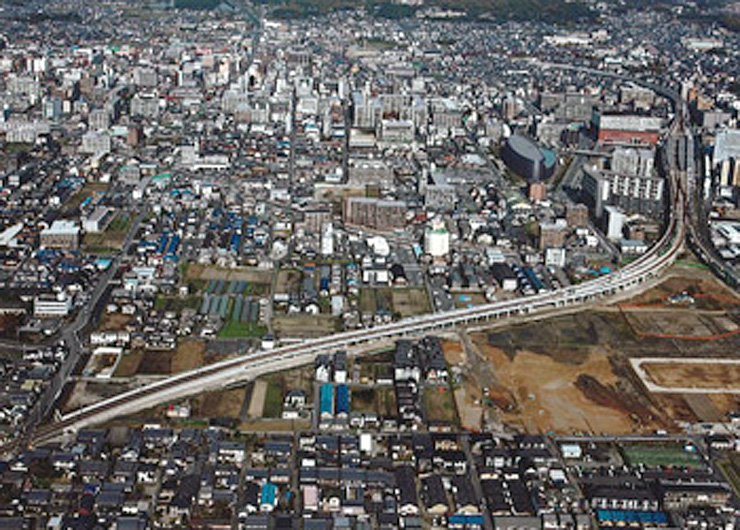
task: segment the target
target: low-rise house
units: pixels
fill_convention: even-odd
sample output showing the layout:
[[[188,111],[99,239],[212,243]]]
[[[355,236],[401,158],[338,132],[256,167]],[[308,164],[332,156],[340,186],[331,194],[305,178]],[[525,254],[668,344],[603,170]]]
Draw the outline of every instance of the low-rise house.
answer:
[[[437,516],[444,515],[449,511],[449,507],[443,482],[441,476],[434,474],[422,479],[422,494],[427,511],[429,514]]]
[[[396,486],[396,493],[398,500],[398,513],[403,516],[416,515],[420,513],[415,481],[415,471],[409,466],[401,466],[395,470]]]

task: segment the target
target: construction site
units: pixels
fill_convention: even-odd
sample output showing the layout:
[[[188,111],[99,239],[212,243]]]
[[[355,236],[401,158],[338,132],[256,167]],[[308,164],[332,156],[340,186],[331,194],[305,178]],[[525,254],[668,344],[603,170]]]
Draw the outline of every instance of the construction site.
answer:
[[[478,412],[480,424],[465,427],[498,428],[530,433],[604,434],[653,433],[657,431],[679,432],[686,422],[718,422],[737,409],[740,390],[740,299],[705,271],[687,267],[676,267],[664,282],[634,299],[617,305],[596,306],[584,312],[506,327],[499,330],[464,333],[446,345],[447,360],[459,376],[461,390],[456,395],[459,409],[470,407]]]

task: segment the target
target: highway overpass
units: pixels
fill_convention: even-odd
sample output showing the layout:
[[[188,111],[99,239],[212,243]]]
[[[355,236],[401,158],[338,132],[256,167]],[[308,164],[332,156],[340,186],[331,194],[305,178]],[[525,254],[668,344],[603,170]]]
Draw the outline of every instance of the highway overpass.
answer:
[[[72,431],[205,391],[219,389],[231,384],[250,380],[260,375],[311,363],[320,354],[386,339],[422,334],[475,323],[500,321],[514,317],[537,318],[560,308],[570,308],[599,299],[635,292],[648,281],[655,278],[675,261],[682,249],[686,235],[687,177],[686,165],[680,163],[674,151],[670,156],[664,157],[669,184],[668,217],[665,230],[660,240],[638,259],[612,274],[593,279],[574,286],[508,301],[497,302],[443,313],[435,313],[404,319],[388,324],[367,329],[347,331],[266,351],[260,351],[166,378],[84,407],[57,418],[53,423],[37,428],[33,435],[34,442],[43,442]],[[680,108],[666,138],[666,142],[677,141],[686,134],[684,109]]]

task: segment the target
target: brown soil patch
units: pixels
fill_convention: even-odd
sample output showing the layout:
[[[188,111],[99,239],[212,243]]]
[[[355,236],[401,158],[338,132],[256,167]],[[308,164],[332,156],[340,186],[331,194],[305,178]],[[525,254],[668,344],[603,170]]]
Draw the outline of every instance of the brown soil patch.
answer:
[[[486,347],[484,351],[494,365],[494,369],[501,384],[491,392],[494,403],[503,405],[511,410],[504,410],[502,419],[508,423],[520,425],[527,432],[542,432],[553,431],[561,433],[586,432],[603,433],[620,433],[631,432],[635,429],[627,411],[620,408],[616,399],[598,403],[587,397],[576,385],[580,376],[590,377],[605,388],[616,385],[618,380],[605,353],[590,353],[582,364],[565,364],[545,356],[522,350],[512,359],[498,348]]]
[[[276,333],[282,337],[296,337],[311,338],[322,337],[337,331],[337,319],[328,315],[318,315],[303,314],[286,316],[282,315],[277,315],[273,317],[272,323]]]
[[[124,331],[127,325],[132,321],[133,317],[132,315],[127,315],[120,313],[108,313],[103,316],[99,329],[101,331]]]
[[[441,421],[451,423],[455,423],[455,411],[452,394],[448,387],[438,386],[429,386],[424,389],[424,403],[428,421]]]
[[[233,389],[203,394],[194,399],[193,415],[197,417],[209,418],[218,417],[225,417],[238,419],[245,398],[246,388],[242,387]]]
[[[723,413],[715,406],[713,401],[709,399],[708,394],[685,394],[683,397],[685,402],[695,417],[696,421],[705,422],[719,422],[723,420]]]
[[[132,377],[137,373],[141,362],[144,356],[143,351],[138,350],[125,353],[122,355],[113,377]]]
[[[267,432],[292,432],[311,429],[311,422],[308,420],[294,420],[272,419],[256,419],[239,423],[238,428],[241,432],[254,432],[258,433]]]
[[[230,269],[212,266],[207,266],[200,264],[190,264],[188,268],[187,275],[187,279],[215,280],[238,281],[245,281],[253,283],[271,284],[273,272],[268,270],[253,268],[244,268]]]
[[[291,269],[281,270],[277,273],[275,288],[275,293],[288,293],[299,290],[302,275],[300,271]]]
[[[457,405],[461,427],[466,430],[477,431],[481,429],[484,409],[480,404],[482,397],[482,392],[480,386],[471,378],[465,375],[462,385],[454,391],[454,397]]]
[[[729,394],[711,394],[706,396],[718,411],[725,417],[732,412],[738,412],[740,409],[740,396]]]
[[[248,410],[248,416],[251,418],[258,418],[262,416],[265,398],[268,385],[267,381],[263,380],[257,380],[254,384],[252,389],[251,398]]]
[[[738,328],[737,324],[724,315],[704,314],[688,310],[663,310],[652,308],[640,308],[636,310],[625,309],[624,314],[630,324],[638,335],[646,336],[655,336],[664,335],[682,337],[708,337],[719,336],[731,332],[736,332]]]
[[[666,416],[672,418],[677,422],[689,422],[694,423],[701,420],[696,415],[692,408],[685,398],[689,396],[666,394],[656,394],[652,396],[659,410],[663,410]]]
[[[204,341],[188,340],[180,343],[177,348],[172,358],[170,367],[171,373],[176,373],[202,367],[206,349],[206,345]]]
[[[740,364],[723,364],[670,363],[653,362],[641,364],[642,367],[653,382],[664,387],[715,389],[734,389],[740,386]]]
[[[170,351],[162,351],[146,350],[143,354],[137,373],[143,375],[167,375],[171,373],[171,363],[174,353]]]
[[[740,298],[725,286],[714,278],[708,271],[697,270],[693,271],[681,271],[680,275],[670,277],[664,282],[629,301],[628,304],[641,305],[664,305],[670,307],[676,306],[669,302],[669,298],[682,293],[686,293],[694,297],[694,307],[701,309],[726,309],[740,306]]]
[[[394,310],[402,316],[400,317],[405,317],[428,313],[430,309],[430,303],[429,298],[425,289],[394,289],[391,294],[392,302]]]
[[[463,364],[465,357],[462,344],[460,342],[446,340],[441,342],[444,356],[448,364],[453,365],[458,365]]]

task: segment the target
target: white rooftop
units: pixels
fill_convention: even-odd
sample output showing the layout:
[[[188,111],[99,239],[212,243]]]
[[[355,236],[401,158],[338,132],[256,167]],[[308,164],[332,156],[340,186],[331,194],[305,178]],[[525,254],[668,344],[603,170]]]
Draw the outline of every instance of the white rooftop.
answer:
[[[47,235],[71,235],[78,234],[80,229],[76,222],[71,220],[57,220],[52,223],[52,225],[41,232],[42,234]]]

